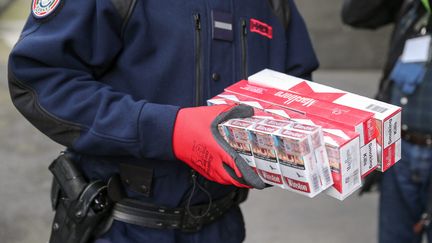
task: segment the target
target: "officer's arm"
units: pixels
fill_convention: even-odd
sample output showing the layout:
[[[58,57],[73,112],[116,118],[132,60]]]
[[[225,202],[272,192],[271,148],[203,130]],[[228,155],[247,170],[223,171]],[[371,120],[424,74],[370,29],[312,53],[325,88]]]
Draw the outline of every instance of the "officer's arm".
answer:
[[[342,21],[346,24],[350,25],[354,27],[374,29],[390,23],[394,22],[397,14],[402,6],[403,0],[344,0],[342,11]]]
[[[125,23],[118,10],[110,1],[87,0],[61,1],[61,5],[50,16],[40,19],[30,16],[21,36],[9,57],[9,88],[14,105],[34,126],[55,141],[82,153],[102,155],[132,155],[138,157],[165,159],[174,158],[171,146],[172,128],[179,107],[156,104],[137,99],[108,85],[98,78],[114,64],[122,49],[122,27]]]
[[[313,71],[317,69],[319,64],[316,56],[305,24],[303,19],[297,9],[295,5],[293,0],[290,0],[290,8],[291,16],[289,24],[286,31],[287,35],[287,60],[286,73],[295,76],[311,80],[311,75]]]

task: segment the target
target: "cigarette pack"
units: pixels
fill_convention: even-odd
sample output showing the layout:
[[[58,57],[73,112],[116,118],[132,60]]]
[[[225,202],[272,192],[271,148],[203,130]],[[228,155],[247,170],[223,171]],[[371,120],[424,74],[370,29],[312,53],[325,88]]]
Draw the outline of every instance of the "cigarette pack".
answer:
[[[249,77],[249,83],[262,86],[262,89],[269,88],[274,88],[309,96],[321,100],[373,113],[375,129],[377,132],[378,170],[385,171],[400,159],[401,143],[400,144],[401,130],[401,109],[400,107],[355,94],[313,82],[301,79],[268,69],[266,69]]]
[[[275,150],[274,141],[272,134],[282,128],[279,127],[271,126],[259,123],[254,125],[249,129],[248,128],[250,142],[252,146],[252,151],[258,174],[265,183],[285,188],[282,178],[282,175],[277,156],[277,151]]]
[[[319,171],[319,173],[321,180],[322,187],[324,190],[328,188],[333,185],[333,179],[332,179],[328,156],[326,151],[322,129],[320,126],[314,125],[304,124],[298,121],[289,126],[291,130],[296,132],[305,133],[311,136],[312,143],[313,153],[315,157]]]
[[[249,137],[249,133],[247,129],[253,126],[255,122],[238,119],[233,119],[225,122],[218,126],[223,129],[223,131],[219,130],[223,135],[225,139],[229,144],[248,164],[251,167],[256,171],[256,167],[252,153],[252,150]]]
[[[326,148],[332,172],[334,183],[334,185],[326,191],[328,195],[340,200],[343,200],[361,187],[361,177],[359,165],[360,164],[359,157],[359,136],[348,131],[344,131],[337,129],[325,129],[324,134],[324,139],[326,144]]]
[[[296,192],[309,197],[313,197],[323,191],[322,183],[319,172],[320,168],[318,167],[314,152],[312,139],[310,134],[294,131],[289,128],[283,128],[274,133],[273,133],[275,142],[274,144],[276,149],[279,163],[286,189]]]

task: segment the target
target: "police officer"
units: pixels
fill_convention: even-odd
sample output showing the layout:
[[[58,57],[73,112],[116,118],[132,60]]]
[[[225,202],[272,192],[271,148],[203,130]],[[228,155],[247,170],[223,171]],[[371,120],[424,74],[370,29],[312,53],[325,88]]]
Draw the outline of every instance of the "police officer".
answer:
[[[303,21],[292,0],[237,0],[233,1],[161,0],[33,0],[30,15],[21,35],[9,58],[9,88],[14,105],[33,125],[50,138],[66,147],[66,153],[82,171],[89,181],[100,180],[106,181],[117,174],[123,191],[115,193],[120,201],[130,200],[114,210],[114,219],[107,232],[92,239],[99,243],[146,242],[242,242],[245,237],[244,224],[238,205],[245,197],[238,188],[264,188],[264,184],[229,147],[220,140],[214,125],[226,119],[252,115],[251,110],[241,106],[235,107],[221,106],[205,107],[205,101],[236,81],[262,69],[269,68],[309,79],[318,64]]]
[[[432,231],[429,226],[432,210],[432,189],[431,185],[432,173],[432,130],[431,126],[432,116],[430,95],[432,91],[432,78],[431,59],[418,59],[414,63],[402,57],[413,55],[407,43],[417,42],[422,46],[427,47],[422,51],[427,57],[431,43],[422,42],[428,39],[431,32],[430,2],[426,0],[345,0],[342,14],[344,22],[355,27],[374,29],[391,23],[395,24],[390,44],[387,61],[384,68],[377,98],[403,107],[402,124],[402,159],[394,166],[382,175],[380,186],[379,227],[379,243],[390,243],[421,242],[423,234],[427,235],[429,242],[432,242]],[[366,179],[366,192],[380,178],[380,174],[376,174]]]

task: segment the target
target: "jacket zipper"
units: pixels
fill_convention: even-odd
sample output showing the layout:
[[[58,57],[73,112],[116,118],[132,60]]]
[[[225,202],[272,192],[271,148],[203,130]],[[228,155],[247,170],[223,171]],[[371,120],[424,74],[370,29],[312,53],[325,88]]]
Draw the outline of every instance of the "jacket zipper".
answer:
[[[241,32],[241,44],[242,56],[241,54],[242,60],[242,77],[243,79],[247,79],[248,74],[247,65],[247,33],[248,35],[247,28],[247,23],[245,19],[242,19],[241,22],[241,27],[242,25]]]
[[[201,31],[201,23],[200,14],[194,14],[195,30],[195,49],[196,47],[195,54],[195,106],[200,106],[203,99],[203,95],[202,72],[202,62]]]

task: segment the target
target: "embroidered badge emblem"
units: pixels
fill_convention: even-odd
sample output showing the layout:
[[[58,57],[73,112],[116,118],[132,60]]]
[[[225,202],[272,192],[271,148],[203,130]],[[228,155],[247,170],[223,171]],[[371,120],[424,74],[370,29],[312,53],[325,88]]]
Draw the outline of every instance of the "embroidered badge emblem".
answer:
[[[34,17],[39,19],[47,16],[54,12],[58,7],[60,4],[61,0],[33,0],[32,7],[32,13]]]
[[[253,32],[257,33],[266,37],[270,39],[272,39],[273,35],[273,30],[271,26],[265,23],[255,19],[251,18],[250,21],[250,31]]]

